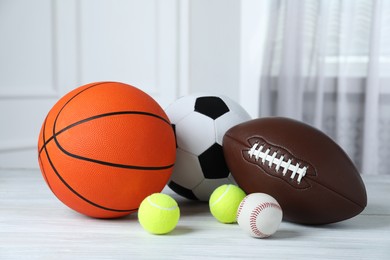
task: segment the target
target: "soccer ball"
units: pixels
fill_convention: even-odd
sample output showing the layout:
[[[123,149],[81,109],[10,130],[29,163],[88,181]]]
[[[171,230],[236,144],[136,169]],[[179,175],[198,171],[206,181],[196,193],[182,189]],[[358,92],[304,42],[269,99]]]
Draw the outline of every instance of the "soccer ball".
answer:
[[[230,173],[225,161],[222,148],[222,139],[226,131],[232,127],[238,124],[251,119],[248,113],[238,104],[229,98],[224,96],[208,95],[198,95],[185,96],[178,99],[167,108],[166,112],[174,128],[176,139],[177,153],[175,165],[168,186],[178,194],[189,199],[204,201],[208,201],[211,194],[219,185],[235,183],[233,178]]]

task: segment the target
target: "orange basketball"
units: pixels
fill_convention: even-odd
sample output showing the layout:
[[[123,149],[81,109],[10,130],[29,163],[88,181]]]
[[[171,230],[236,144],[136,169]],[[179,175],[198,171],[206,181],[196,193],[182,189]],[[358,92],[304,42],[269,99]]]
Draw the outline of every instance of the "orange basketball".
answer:
[[[160,192],[169,180],[175,160],[176,148],[174,133],[168,118],[163,110],[156,101],[142,91],[132,86],[115,82],[99,82],[85,85],[74,90],[62,97],[49,112],[42,126],[38,143],[39,161],[41,172],[51,190],[64,204],[77,211],[88,216],[99,218],[113,218],[123,216],[136,211],[144,198],[153,193]]]

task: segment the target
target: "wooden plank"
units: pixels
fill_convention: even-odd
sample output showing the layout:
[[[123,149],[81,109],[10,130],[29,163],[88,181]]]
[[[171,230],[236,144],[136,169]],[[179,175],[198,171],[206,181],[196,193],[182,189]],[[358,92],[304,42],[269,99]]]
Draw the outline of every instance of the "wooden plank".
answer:
[[[164,236],[157,236],[146,233],[138,223],[136,214],[113,220],[99,220],[86,217],[74,212],[59,202],[47,187],[43,179],[38,171],[1,171],[0,172],[0,259],[154,259],[223,258],[252,259],[256,258],[273,259],[390,259],[390,204],[388,200],[390,193],[390,176],[364,176],[369,196],[369,205],[362,214],[349,220],[331,225],[312,227],[283,222],[278,232],[268,239],[255,239],[250,237],[235,224],[226,225],[216,222],[209,212],[207,203],[200,203],[189,201],[180,197],[167,188],[163,191],[170,194],[178,201],[181,211],[181,218],[177,227],[172,233]]]

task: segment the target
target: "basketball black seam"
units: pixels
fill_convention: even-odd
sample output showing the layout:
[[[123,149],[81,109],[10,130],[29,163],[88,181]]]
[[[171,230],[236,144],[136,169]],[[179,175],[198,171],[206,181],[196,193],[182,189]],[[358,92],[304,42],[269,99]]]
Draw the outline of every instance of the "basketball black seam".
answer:
[[[81,120],[70,125],[64,128],[59,131],[45,142],[40,151],[41,152],[50,141],[54,140],[56,144],[61,151],[67,155],[77,159],[88,161],[104,165],[120,168],[132,169],[145,170],[162,170],[171,168],[175,165],[173,164],[161,166],[145,166],[129,165],[119,164],[103,161],[98,160],[73,154],[69,152],[62,147],[58,141],[56,137],[62,133],[76,126],[89,121],[100,118],[118,115],[122,115],[133,114],[149,116],[157,118],[162,120],[170,126],[170,124],[163,118],[157,115],[151,113],[140,111],[117,111],[119,112],[114,112],[97,115]]]
[[[42,173],[45,180],[48,185],[50,190],[54,193],[54,192],[51,186],[49,181],[45,170],[44,167],[41,156],[41,151],[45,148],[45,152],[46,150],[45,146],[46,145],[44,145],[38,155],[38,158],[40,162],[42,169]],[[47,117],[46,117],[43,124],[42,135],[43,143],[45,144],[46,140],[45,139],[45,130],[47,121]]]
[[[99,208],[110,211],[121,212],[128,212],[135,211],[138,209],[125,210],[121,210],[108,208],[97,204],[91,201],[84,197],[73,189],[62,177],[58,172],[53,163],[51,159],[47,148],[46,147],[44,148],[46,155],[47,159],[50,165],[54,172],[63,184],[73,193],[78,197],[80,198],[89,204],[90,204],[98,208]],[[51,188],[50,182],[44,171],[45,180],[46,178],[49,187],[55,195],[55,191]],[[45,121],[43,128],[43,132],[42,136],[43,140],[45,140],[45,136],[46,120]]]
[[[121,212],[129,212],[137,210],[137,207],[136,209],[124,210],[114,209],[105,207],[91,201],[86,198],[73,189],[62,177],[58,172],[49,156],[47,149],[45,149],[45,152],[50,165],[54,172],[64,185],[74,194],[86,202],[98,208],[99,208],[110,211]]]
[[[164,118],[155,114],[142,111],[116,111],[118,112],[113,112],[101,114],[89,117],[71,124],[60,130],[52,136],[46,141],[44,143],[42,147],[39,152],[40,153],[41,153],[44,147],[48,143],[55,137],[71,128],[72,128],[83,123],[85,123],[92,120],[104,117],[119,115],[128,115],[133,114],[138,115],[142,115],[154,117],[162,120],[168,124],[170,126],[171,126],[170,122],[169,122]]]
[[[91,88],[104,83],[108,83],[106,82],[100,82],[90,86],[89,87],[82,90],[70,98],[64,105],[57,114],[56,119],[57,119],[60,113],[69,102],[77,96],[83,92]],[[47,144],[49,142],[53,139],[56,134],[55,135],[54,128],[54,124],[53,126],[53,136],[52,136],[45,142],[44,143],[39,153],[40,154]],[[48,115],[45,120],[45,122],[46,122]],[[43,135],[44,136],[45,136],[44,132]],[[45,125],[44,128],[45,130]]]
[[[102,84],[109,83],[107,82],[102,82],[91,86],[81,91],[68,100],[63,106],[58,113],[54,122],[53,127],[53,134],[43,145],[39,153],[40,153],[50,141],[54,139],[55,143],[62,152],[71,157],[78,159],[96,163],[104,165],[113,167],[130,169],[143,170],[162,170],[171,168],[175,165],[173,164],[161,166],[146,166],[128,165],[112,163],[94,159],[81,156],[73,154],[67,151],[61,146],[56,137],[60,134],[73,127],[86,122],[99,118],[117,115],[126,114],[136,114],[149,116],[157,118],[163,121],[171,126],[170,122],[164,118],[158,115],[152,113],[141,111],[121,111],[113,112],[97,115],[81,120],[70,125],[61,130],[56,133],[55,128],[57,120],[60,114],[67,104],[77,96],[85,91]]]
[[[110,208],[105,207],[91,201],[84,197],[73,189],[62,177],[57,170],[54,165],[50,158],[48,150],[46,147],[47,142],[45,142],[43,146],[40,152],[44,149],[49,163],[54,172],[63,184],[75,195],[89,204],[98,208],[103,209],[108,211],[121,212],[129,212],[136,211],[138,208],[127,210],[112,209]],[[108,82],[102,82],[91,86],[81,91],[74,96],[64,104],[64,105],[58,113],[56,117],[56,119],[53,126],[53,137],[49,138],[48,143],[50,139],[55,139],[54,134],[55,136],[55,127],[56,121],[60,113],[69,102],[75,97],[86,90],[98,85],[103,84]],[[43,140],[45,141],[45,137],[46,119],[45,120],[45,121],[42,132],[43,132]],[[47,184],[49,181],[47,178]],[[50,188],[50,184],[49,184],[49,188]]]

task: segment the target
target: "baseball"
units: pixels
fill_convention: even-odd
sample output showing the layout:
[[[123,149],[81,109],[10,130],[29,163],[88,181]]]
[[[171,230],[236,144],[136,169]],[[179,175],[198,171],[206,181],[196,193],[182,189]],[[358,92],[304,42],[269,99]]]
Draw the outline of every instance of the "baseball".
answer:
[[[282,220],[283,214],[282,210],[278,202],[271,196],[267,194],[263,193],[253,193],[246,196],[242,201],[239,206],[237,213],[237,221],[240,227],[247,232],[252,236],[258,238],[265,238],[270,236],[277,231]]]

